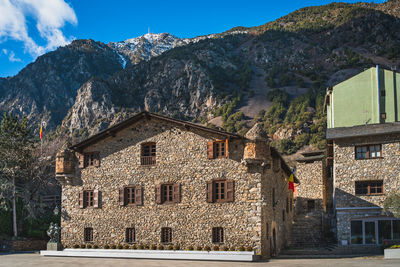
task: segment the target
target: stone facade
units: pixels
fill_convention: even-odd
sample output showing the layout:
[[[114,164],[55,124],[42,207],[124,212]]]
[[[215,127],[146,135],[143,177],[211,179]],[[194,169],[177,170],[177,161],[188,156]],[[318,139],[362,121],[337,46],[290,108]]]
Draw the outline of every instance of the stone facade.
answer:
[[[359,218],[373,218],[382,217],[381,210],[383,203],[389,193],[400,189],[400,137],[398,134],[371,136],[347,138],[334,140],[334,162],[333,166],[334,184],[335,191],[334,198],[336,210],[337,230],[337,238],[341,244],[350,244],[350,236],[351,220]],[[367,181],[369,180],[383,180],[383,193],[374,195],[355,195],[355,181]],[[370,144],[381,144],[382,148],[381,157],[368,159],[355,159],[355,146]]]
[[[214,140],[225,140],[227,137],[217,131],[212,132],[199,128],[165,119],[147,112],[143,118],[84,147],[79,153],[100,151],[100,163],[98,167],[76,168],[73,180],[58,178],[63,182],[62,193],[62,205],[61,240],[65,248],[84,243],[84,227],[93,227],[93,243],[99,246],[125,244],[125,228],[135,227],[137,244],[159,245],[161,241],[160,237],[161,227],[168,227],[172,228],[172,243],[186,249],[190,246],[213,247],[212,238],[212,227],[220,227],[224,228],[224,243],[219,245],[229,247],[252,247],[256,252],[264,257],[279,253],[280,249],[286,245],[292,220],[292,209],[286,209],[292,194],[287,185],[288,172],[281,168],[276,171],[271,167],[273,157],[278,158],[282,165],[287,167],[281,158],[266,142],[262,143],[243,138],[230,138],[228,144],[229,156],[225,158],[207,159],[207,143]],[[230,179],[234,181],[234,201],[229,203],[207,203],[206,198],[206,182],[214,179]],[[171,204],[155,204],[155,186],[161,183],[179,183],[181,192],[180,202]],[[143,206],[119,206],[119,189],[127,185],[141,186],[143,190]],[[99,190],[99,208],[79,208],[79,193],[83,190]],[[152,166],[141,166],[141,143],[156,142],[156,164]],[[245,146],[250,155],[253,146],[259,158],[259,151],[265,151],[264,159],[244,159]],[[254,143],[265,145],[263,149],[255,148]],[[275,204],[272,203],[272,190],[275,190]]]
[[[330,178],[327,174],[327,169],[324,151],[302,153],[302,157],[297,159],[296,170],[296,176],[300,182],[296,189],[295,215],[291,240],[291,246],[295,247],[314,246],[320,246],[325,236],[330,230],[330,225],[329,221],[332,201],[332,182]]]

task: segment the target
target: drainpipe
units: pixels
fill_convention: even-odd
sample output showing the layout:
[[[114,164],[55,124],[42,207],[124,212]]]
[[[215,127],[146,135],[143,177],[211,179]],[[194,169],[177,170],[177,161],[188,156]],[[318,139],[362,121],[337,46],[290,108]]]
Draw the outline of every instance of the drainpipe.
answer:
[[[380,112],[380,90],[379,73],[379,65],[376,65],[377,73],[377,101],[378,123],[381,123]]]

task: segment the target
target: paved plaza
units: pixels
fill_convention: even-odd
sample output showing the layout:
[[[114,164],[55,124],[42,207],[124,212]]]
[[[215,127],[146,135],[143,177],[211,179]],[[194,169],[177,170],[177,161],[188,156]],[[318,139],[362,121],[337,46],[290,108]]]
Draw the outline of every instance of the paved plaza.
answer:
[[[368,257],[348,258],[326,259],[273,259],[269,261],[248,263],[240,262],[222,262],[200,261],[187,261],[165,260],[150,260],[128,259],[84,258],[60,257],[43,257],[36,253],[23,253],[19,254],[0,254],[0,266],[15,267],[42,266],[56,266],[60,267],[67,266],[74,266],[72,267],[83,266],[87,267],[94,266],[98,267],[109,266],[117,267],[124,266],[128,266],[132,267],[137,266],[143,267],[162,266],[169,266],[180,267],[197,266],[206,267],[211,266],[215,267],[240,266],[249,266],[256,267],[260,266],[271,267],[283,267],[287,266],[294,267],[298,266],[333,267],[358,266],[369,267],[392,266],[400,266],[400,260],[384,260],[383,257]]]

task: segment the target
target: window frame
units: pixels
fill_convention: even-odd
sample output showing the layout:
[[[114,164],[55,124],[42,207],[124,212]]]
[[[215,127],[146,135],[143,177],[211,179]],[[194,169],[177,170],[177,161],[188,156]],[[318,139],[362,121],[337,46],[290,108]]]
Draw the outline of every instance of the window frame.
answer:
[[[92,227],[85,227],[84,230],[84,241],[85,243],[94,242],[94,232]]]
[[[382,144],[370,144],[366,145],[361,145],[355,146],[355,159],[357,160],[374,159],[379,158],[383,158],[382,148]],[[365,157],[360,157],[357,155],[365,153]],[[365,148],[365,152],[360,151],[359,153],[358,150],[358,149],[362,149]],[[371,156],[371,153],[375,153],[375,156]],[[375,150],[376,147],[379,147],[379,150]],[[371,149],[373,146],[373,152]],[[379,153],[379,156],[376,155]]]
[[[176,203],[174,202],[173,193],[173,188],[174,184],[172,183],[165,183],[161,184],[161,200],[163,204],[166,203],[164,204]]]
[[[206,190],[207,196],[207,202],[212,203],[225,203],[234,202],[235,196],[235,189],[234,180],[230,179],[214,179],[212,180],[207,182],[207,186]]]
[[[136,194],[136,187],[134,186],[127,186],[125,187],[124,188],[124,202],[125,206],[131,206],[136,205],[136,200],[135,202]]]
[[[172,228],[170,227],[162,227],[161,230],[161,243],[165,244],[169,244],[172,243]]]
[[[136,229],[133,227],[128,227],[127,229],[126,227],[125,234],[125,242],[129,244],[137,242],[136,241]]]
[[[212,243],[216,244],[220,244],[224,243],[225,237],[225,232],[223,227],[213,227],[212,230]]]
[[[355,191],[354,191],[356,196],[375,196],[384,195],[384,187],[383,180],[368,180],[366,181],[355,181]],[[367,192],[368,193],[357,193],[357,186],[364,185],[366,184]],[[377,192],[380,187],[381,192],[379,193],[371,193],[371,184],[375,184],[374,183],[377,185],[373,187]],[[378,183],[382,184],[379,187]]]
[[[141,144],[140,157],[140,165],[143,166],[152,166],[156,165],[157,160],[157,147],[156,142],[147,142]],[[148,148],[148,151],[145,150]],[[153,150],[154,148],[154,152]]]
[[[226,140],[225,142],[224,140],[220,141],[218,140],[213,142],[213,148],[214,158],[226,158],[227,152]]]
[[[84,208],[94,208],[94,190],[83,190],[83,202]]]

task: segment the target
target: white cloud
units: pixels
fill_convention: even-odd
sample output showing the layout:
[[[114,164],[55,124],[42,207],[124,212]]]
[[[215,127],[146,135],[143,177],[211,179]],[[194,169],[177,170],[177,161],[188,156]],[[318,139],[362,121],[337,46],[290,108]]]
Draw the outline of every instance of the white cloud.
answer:
[[[8,56],[9,61],[14,62],[22,62],[22,60],[20,59],[15,57],[15,53],[13,51],[9,51],[6,49],[2,49],[3,54],[7,56]]]
[[[35,57],[40,55],[59,46],[65,45],[72,41],[73,38],[66,38],[61,30],[66,23],[77,24],[77,18],[73,9],[63,0],[0,0],[0,42],[10,39],[24,42],[25,51]],[[26,17],[32,17],[36,22],[36,28],[42,38],[46,41],[46,45],[42,46],[38,45],[28,34],[28,27]]]

